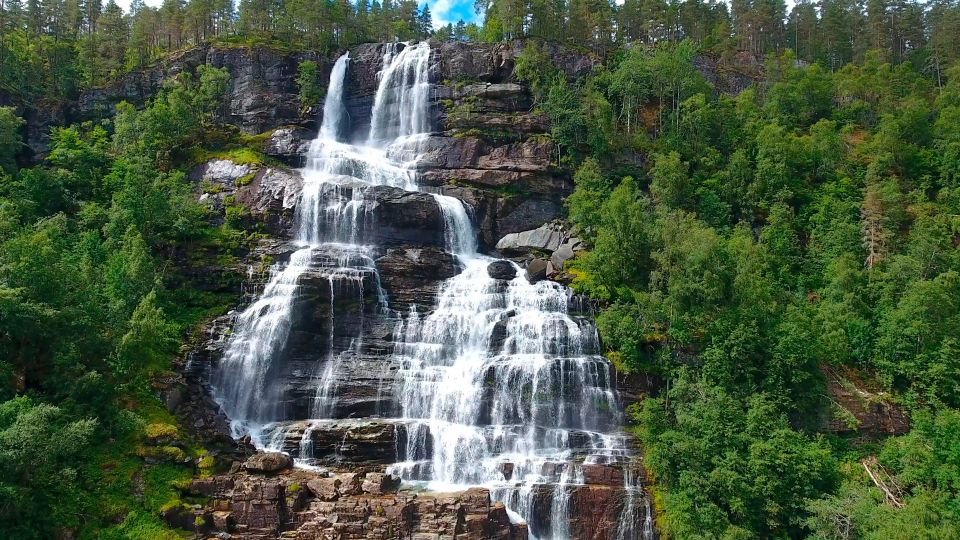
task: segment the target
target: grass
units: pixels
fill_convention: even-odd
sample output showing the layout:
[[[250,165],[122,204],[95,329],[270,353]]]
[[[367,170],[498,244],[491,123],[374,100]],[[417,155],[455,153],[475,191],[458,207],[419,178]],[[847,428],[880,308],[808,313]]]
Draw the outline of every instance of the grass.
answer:
[[[97,538],[101,540],[128,540],[132,539],[143,540],[180,540],[194,537],[193,533],[188,533],[184,531],[178,531],[167,528],[158,517],[142,511],[130,511],[120,524],[98,532]]]
[[[258,165],[265,164],[272,161],[264,154],[258,150],[247,146],[232,146],[228,148],[215,150],[204,148],[194,148],[189,151],[186,160],[188,164],[193,165],[202,164],[214,159],[229,160],[241,165]]]

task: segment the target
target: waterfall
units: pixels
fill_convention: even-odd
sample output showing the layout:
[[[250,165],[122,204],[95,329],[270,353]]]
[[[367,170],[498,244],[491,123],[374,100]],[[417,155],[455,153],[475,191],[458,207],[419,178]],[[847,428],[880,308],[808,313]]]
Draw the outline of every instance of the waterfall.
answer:
[[[366,139],[357,145],[345,142],[344,84],[351,58],[345,53],[332,68],[321,127],[306,156],[303,190],[296,209],[296,250],[285,264],[274,265],[262,295],[237,316],[225,352],[211,379],[215,398],[231,420],[235,436],[250,434],[257,447],[292,452],[298,465],[312,466],[313,432],[337,417],[343,365],[362,351],[367,317],[395,317],[391,350],[385,353],[396,375],[381,379],[377,394],[392,386],[396,402],[389,409],[370,412],[387,416],[405,436],[397,436],[398,461],[388,469],[406,482],[438,490],[457,490],[476,485],[488,487],[493,498],[504,503],[512,520],[528,522],[531,539],[569,539],[571,502],[576,489],[585,485],[585,467],[610,465],[625,470],[625,517],[632,523],[619,529],[621,538],[635,538],[633,483],[624,436],[618,432],[623,417],[611,366],[600,354],[596,330],[590,319],[578,315],[569,289],[551,281],[530,282],[519,265],[479,254],[471,210],[457,198],[431,193],[443,217],[444,248],[458,259],[463,271],[442,284],[432,311],[390,312],[375,260],[384,250],[375,244],[369,194],[376,185],[419,191],[413,167],[430,132],[430,45],[423,43],[386,46]],[[308,278],[329,284],[328,350],[317,350],[316,372],[302,375],[315,383],[315,396],[306,418],[288,410],[283,386],[271,377],[284,360],[301,282]],[[345,308],[357,310],[347,346],[334,348],[334,329]],[[512,279],[493,279],[488,268],[493,263],[512,266]],[[293,432],[301,438],[294,447],[284,443]],[[370,296],[377,308],[364,311]],[[288,420],[309,421],[294,426]],[[550,497],[547,507],[538,497]]]
[[[401,44],[388,44],[383,67],[379,74],[379,83],[372,110],[371,123],[368,145],[373,146],[394,140],[423,135],[429,132],[429,65],[431,49],[428,43],[424,42],[413,46],[404,46],[397,52]]]

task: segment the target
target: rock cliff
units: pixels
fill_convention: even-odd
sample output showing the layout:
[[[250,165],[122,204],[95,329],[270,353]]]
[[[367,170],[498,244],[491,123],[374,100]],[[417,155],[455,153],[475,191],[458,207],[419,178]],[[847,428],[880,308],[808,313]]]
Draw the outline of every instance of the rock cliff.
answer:
[[[398,417],[398,386],[389,384],[401,366],[390,359],[404,315],[413,311],[426,317],[435,307],[442,284],[462,271],[462,262],[445,249],[445,215],[431,191],[461,199],[471,212],[482,251],[510,256],[523,263],[531,280],[563,278],[563,265],[581,246],[562,224],[563,200],[573,189],[569,173],[556,165],[547,119],[533,112],[529,89],[515,79],[512,69],[521,44],[492,45],[432,43],[430,77],[432,131],[418,145],[417,176],[422,192],[386,186],[368,187],[363,193],[363,214],[352,222],[352,239],[378,248],[362,255],[325,244],[310,253],[311,267],[297,276],[287,339],[271,354],[269,399],[279,418],[314,418],[316,408],[324,405],[326,421],[289,420],[271,425],[272,438],[283,451],[299,456],[310,469],[291,469],[283,459],[257,454],[242,467],[240,461],[253,450],[242,440],[221,455],[234,463],[232,472],[195,482],[184,490],[186,496],[207,498],[203,504],[169,511],[166,521],[204,534],[225,533],[241,538],[526,538],[529,530],[551,530],[552,505],[562,498],[571,517],[563,526],[571,538],[613,538],[621,528],[625,509],[644,498],[625,489],[625,478],[643,478],[639,460],[582,463],[583,480],[557,496],[562,466],[548,461],[538,473],[551,481],[537,485],[530,498],[537,521],[518,525],[488,491],[480,488],[454,494],[422,493],[401,488],[385,473],[411,436],[405,424],[386,419]],[[293,77],[300,57],[259,51],[209,48],[184,53],[164,64],[131,75],[113,87],[84,95],[80,107],[83,115],[95,115],[119,99],[145,100],[164,78],[204,63],[226,67],[232,76],[230,96],[218,119],[260,136],[263,152],[277,160],[296,167],[315,132],[317,122],[299,114]],[[255,299],[269,280],[268,265],[287,261],[292,255],[296,207],[304,181],[298,170],[278,165],[238,163],[225,158],[209,160],[190,171],[200,200],[212,210],[214,224],[227,221],[264,237],[236,266],[246,272],[244,299]],[[212,321],[203,340],[188,354],[180,376],[165,389],[168,403],[205,442],[229,445],[230,424],[210,398],[210,373],[220,361],[238,310]],[[353,138],[365,138],[385,46],[371,43],[352,50],[344,97]],[[556,63],[572,80],[591,70],[595,62],[590,56],[553,50]],[[573,430],[565,443],[581,461],[596,444],[597,433]],[[331,207],[339,200],[351,200],[354,188],[348,180],[320,193],[319,207]],[[501,295],[518,269],[503,260],[486,269]],[[337,374],[333,386],[318,393],[318,370],[331,363]],[[508,312],[496,327],[489,347],[501,347],[514,313]],[[571,300],[569,310],[574,325],[590,316]],[[628,515],[639,523],[645,516],[642,509]],[[332,63],[319,58],[326,78]],[[325,406],[325,395],[337,396]]]

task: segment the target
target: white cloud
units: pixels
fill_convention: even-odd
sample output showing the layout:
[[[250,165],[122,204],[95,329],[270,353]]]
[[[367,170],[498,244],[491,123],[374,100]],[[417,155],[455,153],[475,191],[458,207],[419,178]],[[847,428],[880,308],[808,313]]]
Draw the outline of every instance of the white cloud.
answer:
[[[482,16],[477,14],[474,8],[474,0],[427,0],[433,19],[433,25],[436,30],[448,24],[455,24],[461,19],[468,23],[473,22],[480,23],[482,20]]]
[[[447,25],[447,24],[457,22],[450,19],[450,11],[454,5],[454,0],[435,0],[432,2],[427,2],[430,8],[433,20],[433,27],[437,29]]]
[[[114,0],[125,12],[129,12],[131,0]],[[145,0],[145,4],[152,7],[158,7],[162,4],[163,0]],[[108,2],[104,2],[104,6],[105,4]]]

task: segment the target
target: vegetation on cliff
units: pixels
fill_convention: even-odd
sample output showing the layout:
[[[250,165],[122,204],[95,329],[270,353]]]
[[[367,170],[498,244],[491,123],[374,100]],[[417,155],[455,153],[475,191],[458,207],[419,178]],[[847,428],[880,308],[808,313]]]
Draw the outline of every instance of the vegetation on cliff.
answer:
[[[604,304],[597,323],[610,357],[622,371],[656,376],[662,389],[633,412],[657,495],[660,531],[669,538],[952,538],[960,535],[957,501],[958,375],[956,336],[960,330],[960,259],[957,248],[960,64],[928,69],[934,44],[905,56],[887,49],[871,49],[839,69],[801,62],[793,50],[767,54],[763,81],[734,96],[716,92],[695,67],[697,44],[687,41],[621,48],[589,77],[569,86],[541,47],[528,46],[517,63],[517,75],[531,83],[539,107],[551,118],[552,134],[563,159],[576,168],[577,191],[568,199],[569,215],[592,250],[572,263],[574,286]],[[908,435],[882,440],[883,433],[866,434],[873,444],[822,434],[826,418],[844,411],[826,395],[825,369],[849,369],[877,382],[882,396],[911,412],[915,426]],[[645,155],[643,166],[621,164],[628,151]]]
[[[609,357],[623,372],[653,377],[661,391],[631,411],[655,487],[659,529],[668,538],[960,538],[960,343],[960,184],[960,9],[952,2],[798,2],[788,14],[783,2],[667,3],[656,0],[541,2],[482,1],[486,24],[444,27],[436,37],[495,41],[528,37],[515,74],[532,88],[537,108],[548,116],[559,162],[574,172],[577,189],[568,202],[569,215],[591,250],[573,262],[574,286],[603,304],[598,323]],[[54,129],[49,154],[40,166],[18,169],[24,123],[10,107],[0,107],[0,383],[0,530],[12,538],[47,538],[73,530],[81,537],[166,537],[159,513],[181,503],[175,485],[210,464],[158,401],[150,384],[165,373],[185,333],[205,314],[222,311],[229,299],[183,287],[173,262],[186,251],[233,245],[243,236],[229,224],[212,229],[190,193],[182,167],[221,148],[199,148],[196,141],[237,142],[208,124],[228,82],[225,72],[201,67],[195,79],[183,74],[142,110],[122,104],[112,120]],[[413,3],[277,2],[166,2],[159,10],[139,4],[126,16],[117,6],[70,1],[6,2],[0,9],[0,100],[39,110],[192,43],[265,44],[330,52],[369,40],[419,38],[430,34],[429,12]],[[876,385],[871,396],[909,411],[913,429],[901,436],[870,433],[866,441],[824,433],[824,417],[839,416],[855,429],[858,422],[827,396],[825,371],[854,372]],[[595,53],[599,65],[590,76],[568,84],[543,42],[560,42]],[[696,68],[706,60],[718,66],[718,77],[764,75],[738,93],[723,93]],[[304,107],[318,101],[317,64],[303,63],[300,74]]]
[[[227,72],[200,67],[198,81],[182,75],[142,111],[120,106],[116,117],[104,126],[85,124],[53,130],[51,152],[42,166],[20,170],[8,159],[0,177],[0,396],[7,402],[0,404],[0,530],[9,538],[52,538],[63,530],[79,530],[81,537],[164,537],[159,512],[179,503],[171,482],[191,477],[205,452],[176,430],[176,421],[157,399],[150,383],[168,370],[184,333],[206,314],[223,312],[230,299],[184,287],[167,288],[176,270],[169,265],[176,255],[214,242],[223,250],[237,233],[226,227],[211,231],[183,173],[171,166],[180,153],[204,137],[204,123],[223,93]],[[0,108],[1,137],[15,139],[11,108]],[[158,464],[142,470],[143,462]]]

